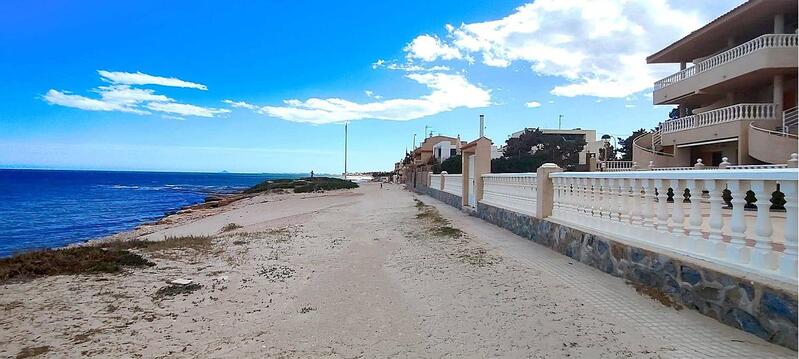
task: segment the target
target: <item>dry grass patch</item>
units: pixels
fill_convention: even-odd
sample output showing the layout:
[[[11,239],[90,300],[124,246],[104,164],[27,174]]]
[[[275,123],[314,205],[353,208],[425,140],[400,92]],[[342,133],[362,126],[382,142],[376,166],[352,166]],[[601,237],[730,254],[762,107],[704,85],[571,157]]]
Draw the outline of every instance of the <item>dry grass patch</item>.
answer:
[[[104,247],[118,249],[137,249],[150,252],[179,249],[191,249],[200,252],[210,252],[213,248],[213,237],[209,236],[198,236],[190,235],[188,236],[170,236],[158,241],[140,240],[119,241],[109,242],[102,245]]]
[[[39,347],[26,347],[21,350],[16,356],[17,359],[30,358],[45,354],[50,351],[50,346],[41,346]]]
[[[626,281],[627,284],[632,286],[635,288],[636,292],[644,296],[647,296],[659,302],[664,306],[673,308],[676,310],[682,310],[683,306],[679,303],[676,302],[669,296],[664,292],[656,288],[645,286],[641,284],[630,282],[632,281]]]
[[[120,271],[124,267],[140,267],[151,266],[155,264],[138,255],[123,249],[93,247],[95,246],[86,246],[60,249],[52,249],[22,253],[9,258],[0,260],[0,283],[19,280],[28,280],[39,277],[57,275],[69,275],[89,273],[112,273]]]
[[[479,267],[489,266],[495,264],[498,260],[498,258],[488,254],[487,250],[480,248],[468,248],[460,251],[457,256],[460,260],[468,264]]]
[[[460,238],[466,234],[459,229],[451,226],[451,222],[442,217],[439,212],[435,207],[428,205],[417,199],[415,199],[418,212],[415,217],[418,219],[427,222],[430,226],[429,230],[434,235],[439,237]]]
[[[237,229],[243,228],[244,227],[240,225],[235,223],[228,223],[220,229],[220,232],[225,233],[223,232],[228,232],[233,231]]]
[[[191,293],[202,288],[202,285],[195,283],[191,283],[186,285],[176,284],[170,284],[166,286],[159,289],[154,295],[154,299],[163,299],[180,295],[186,295]]]

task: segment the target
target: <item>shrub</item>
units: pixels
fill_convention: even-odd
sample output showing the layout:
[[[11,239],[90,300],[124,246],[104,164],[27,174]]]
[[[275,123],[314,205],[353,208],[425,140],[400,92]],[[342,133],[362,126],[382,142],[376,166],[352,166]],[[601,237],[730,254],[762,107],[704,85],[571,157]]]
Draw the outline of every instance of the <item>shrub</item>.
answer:
[[[31,279],[44,276],[90,273],[111,273],[119,271],[123,267],[136,267],[151,266],[156,265],[138,255],[123,249],[110,249],[91,246],[75,247],[54,250],[50,249],[23,253],[8,258],[0,260],[0,282]]]

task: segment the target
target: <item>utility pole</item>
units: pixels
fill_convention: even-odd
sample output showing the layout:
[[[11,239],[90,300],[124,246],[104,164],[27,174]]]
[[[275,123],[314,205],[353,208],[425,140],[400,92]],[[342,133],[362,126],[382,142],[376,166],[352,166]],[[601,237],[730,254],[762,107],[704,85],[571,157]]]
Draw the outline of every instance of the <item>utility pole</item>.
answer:
[[[558,116],[558,130],[562,129],[561,128],[561,121],[563,117],[562,113],[561,115]]]
[[[413,143],[412,150],[415,150],[416,146],[416,135],[414,132],[413,137]]]
[[[344,129],[345,134],[344,153],[344,178],[346,181],[347,177],[347,165],[348,135],[348,123],[346,120]]]
[[[425,126],[424,134],[425,138],[428,138],[428,128],[432,129],[432,126],[426,125]],[[430,131],[430,138],[432,135],[432,131]]]

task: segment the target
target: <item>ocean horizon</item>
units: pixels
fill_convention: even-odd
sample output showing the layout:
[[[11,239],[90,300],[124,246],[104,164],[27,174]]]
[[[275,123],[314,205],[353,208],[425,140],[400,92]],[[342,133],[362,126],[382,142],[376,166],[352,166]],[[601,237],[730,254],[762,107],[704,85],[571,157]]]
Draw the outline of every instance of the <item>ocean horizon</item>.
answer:
[[[66,170],[35,169],[0,169],[0,257],[5,257],[21,252],[38,249],[59,247],[98,238],[133,229],[139,225],[156,220],[187,206],[203,202],[209,195],[228,194],[239,192],[264,180],[302,177],[308,175],[303,173],[158,172],[150,171]]]

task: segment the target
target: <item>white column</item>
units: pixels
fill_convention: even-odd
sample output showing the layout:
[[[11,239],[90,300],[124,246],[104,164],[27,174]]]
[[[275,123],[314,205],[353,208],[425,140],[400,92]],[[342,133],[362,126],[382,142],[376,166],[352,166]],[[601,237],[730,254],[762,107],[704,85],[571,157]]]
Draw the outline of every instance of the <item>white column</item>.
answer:
[[[618,181],[619,196],[620,214],[620,221],[626,224],[629,224],[631,220],[630,215],[630,206],[631,206],[629,198],[629,179],[623,179],[619,178]]]
[[[686,180],[686,186],[690,192],[690,207],[688,225],[689,234],[688,235],[692,240],[692,246],[699,251],[701,251],[701,247],[699,245],[703,239],[701,231],[702,220],[701,209],[701,194],[702,196],[701,185],[697,184],[697,180],[689,179],[691,180]]]
[[[668,224],[669,214],[666,209],[668,196],[667,194],[668,190],[668,186],[664,185],[665,181],[661,179],[656,179],[654,182],[655,187],[657,190],[657,207],[656,211],[657,223],[656,229],[660,232],[664,233],[668,233]]]
[[[797,197],[797,181],[785,181],[781,182],[780,189],[785,196],[785,201],[786,217],[784,231],[784,250],[780,262],[780,274],[786,277],[796,279],[797,275],[797,232],[799,228],[797,228]]]
[[[653,204],[654,198],[654,192],[653,188],[649,179],[641,179],[641,186],[643,194],[641,196],[642,209],[641,213],[643,226],[647,228],[654,228],[655,225],[654,220]]]
[[[730,222],[730,226],[731,234],[726,257],[731,261],[735,263],[746,264],[749,262],[749,249],[746,245],[746,233],[747,226],[744,212],[746,203],[745,196],[746,182],[739,180],[729,180],[727,184],[727,188],[731,193],[732,198],[731,202],[733,207]]]
[[[554,216],[560,216],[562,209],[561,203],[563,196],[561,195],[563,183],[563,178],[555,177],[553,180],[553,212],[552,212]]]
[[[769,218],[771,192],[767,189],[765,181],[761,180],[751,181],[751,189],[754,193],[756,198],[757,214],[755,224],[755,242],[750,263],[751,266],[759,270],[775,270],[773,261],[771,239],[773,232],[772,224]]]
[[[724,253],[724,245],[722,241],[723,237],[722,236],[723,220],[721,212],[722,202],[721,193],[718,189],[718,180],[704,180],[704,188],[709,191],[710,200],[709,227],[709,232],[708,239],[706,242],[706,253],[712,257],[723,257]]]
[[[670,182],[670,186],[673,190],[673,203],[671,219],[671,226],[670,231],[677,243],[681,243],[685,235],[685,219],[683,203],[683,188],[681,184],[682,181],[677,179],[672,179]]]
[[[635,178],[630,178],[630,185],[631,191],[629,195],[629,199],[631,203],[631,221],[632,225],[637,227],[642,225],[643,223],[641,215],[640,205],[641,189],[640,185],[639,180]]]

